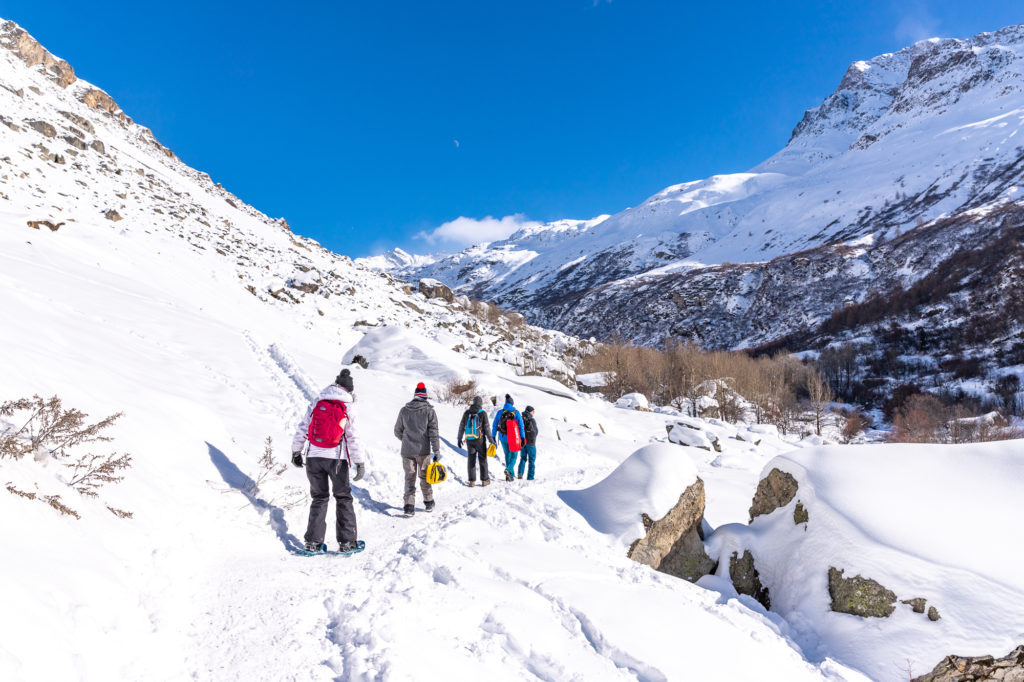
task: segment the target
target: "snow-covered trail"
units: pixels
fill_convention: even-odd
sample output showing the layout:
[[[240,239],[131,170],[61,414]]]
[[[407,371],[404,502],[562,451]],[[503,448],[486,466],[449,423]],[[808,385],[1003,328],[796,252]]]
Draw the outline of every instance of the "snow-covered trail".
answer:
[[[659,574],[627,560],[619,547],[597,533],[557,498],[556,491],[592,483],[615,464],[616,439],[577,438],[567,431],[562,441],[549,438],[541,441],[537,481],[504,482],[498,459],[491,459],[491,487],[466,487],[466,458],[450,440],[462,409],[438,404],[449,481],[436,487],[437,510],[426,514],[418,497],[416,517],[401,518],[402,475],[398,445],[389,430],[413,383],[394,375],[370,371],[355,374],[359,425],[371,457],[366,480],[353,485],[361,538],[368,550],[353,557],[301,557],[288,552],[284,544],[301,541],[307,509],[303,506],[285,513],[286,529],[274,528],[271,511],[248,508],[258,534],[279,536],[277,542],[253,544],[250,550],[233,552],[209,568],[211,575],[195,603],[212,605],[196,617],[188,636],[193,645],[185,666],[197,679],[362,680],[445,678],[450,679],[676,679],[695,674],[704,679],[753,679],[768,666],[787,679],[822,679],[822,675],[779,637],[779,623],[750,610],[747,604]],[[276,356],[295,382],[290,399],[278,407],[282,420],[304,410],[309,380],[282,348]],[[679,622],[664,622],[665,602],[676,603]],[[743,656],[707,655],[725,649],[747,651]],[[333,543],[333,501],[327,540]]]

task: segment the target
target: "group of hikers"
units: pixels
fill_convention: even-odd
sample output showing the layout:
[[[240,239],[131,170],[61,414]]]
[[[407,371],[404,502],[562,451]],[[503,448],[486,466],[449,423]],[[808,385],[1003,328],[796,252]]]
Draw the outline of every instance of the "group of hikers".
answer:
[[[305,467],[312,499],[305,537],[305,553],[315,553],[323,551],[329,500],[333,493],[336,503],[336,532],[340,553],[360,551],[350,482],[350,468],[356,469],[351,481],[360,481],[365,474],[365,460],[352,412],[354,383],[350,370],[346,368],[311,403],[292,440],[292,463],[297,467]],[[506,393],[504,403],[491,423],[480,396],[475,396],[460,420],[456,441],[459,448],[465,443],[468,462],[468,486],[476,486],[478,468],[481,487],[489,485],[488,450],[500,444],[504,455],[504,474],[507,481],[518,479],[534,480],[538,429],[532,405],[521,412],[516,409],[512,397]],[[435,505],[431,478],[443,475],[438,422],[435,410],[428,400],[426,385],[422,381],[415,386],[413,399],[401,408],[394,429],[394,436],[401,441],[401,457],[405,481],[403,511],[405,517],[414,516],[417,479],[421,490],[425,511],[432,512]],[[303,458],[305,444],[309,446]]]

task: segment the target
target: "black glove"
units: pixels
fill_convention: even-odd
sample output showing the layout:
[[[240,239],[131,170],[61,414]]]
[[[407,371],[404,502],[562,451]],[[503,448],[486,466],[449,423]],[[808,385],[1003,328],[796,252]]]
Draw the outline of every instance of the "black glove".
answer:
[[[292,462],[295,467],[302,468],[304,465],[301,451],[297,451],[292,453]]]
[[[355,475],[352,480],[357,481],[361,480],[364,476],[365,472],[365,465],[362,463],[358,463],[355,465],[356,471]]]
[[[457,446],[458,448],[462,448],[463,447],[463,443],[460,439],[458,442],[457,440]]]
[[[433,461],[438,463],[441,459],[441,454],[439,453],[434,453],[433,456]]]

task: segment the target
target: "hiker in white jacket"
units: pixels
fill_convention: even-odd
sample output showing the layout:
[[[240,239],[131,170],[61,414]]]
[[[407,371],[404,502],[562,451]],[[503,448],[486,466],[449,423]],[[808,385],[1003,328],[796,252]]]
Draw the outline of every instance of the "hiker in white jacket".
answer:
[[[307,529],[304,539],[306,551],[314,552],[320,549],[326,534],[326,523],[331,487],[336,503],[336,534],[340,552],[355,550],[357,539],[357,527],[349,478],[350,467],[355,466],[354,482],[362,479],[365,473],[365,465],[353,410],[353,381],[349,369],[343,369],[333,384],[326,387],[310,405],[293,438],[292,447],[292,463],[299,468],[304,466],[302,449],[305,443],[310,440],[305,463],[307,477],[310,482],[312,500]],[[336,446],[322,447],[312,443],[309,426],[323,427],[312,414],[322,401],[330,401],[321,406],[336,411],[343,409],[336,404],[343,403],[344,417],[339,424],[328,425],[333,429],[343,431],[339,442]]]

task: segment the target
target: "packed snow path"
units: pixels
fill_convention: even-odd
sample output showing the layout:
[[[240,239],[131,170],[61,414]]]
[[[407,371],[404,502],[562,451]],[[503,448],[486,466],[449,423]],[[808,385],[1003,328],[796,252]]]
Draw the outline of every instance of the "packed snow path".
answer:
[[[366,401],[362,387],[394,379],[357,370],[358,419],[372,458],[366,480],[353,485],[361,536],[368,549],[357,557],[303,557],[288,553],[301,543],[306,507],[287,512],[287,528],[276,527],[274,511],[250,506],[241,513],[263,521],[262,533],[276,540],[229,554],[218,567],[209,592],[197,601],[212,606],[196,620],[188,638],[195,646],[186,667],[201,679],[426,679],[443,676],[447,679],[678,679],[686,673],[705,678],[755,678],[769,665],[789,679],[821,679],[821,675],[779,637],[776,625],[736,601],[718,604],[720,595],[659,574],[623,558],[621,549],[598,535],[556,497],[556,491],[592,480],[585,450],[560,445],[552,432],[542,444],[540,480],[505,483],[498,459],[491,459],[491,487],[466,487],[466,456],[449,440],[442,443],[451,478],[435,488],[437,509],[426,514],[418,497],[416,517],[401,517],[402,474],[397,444],[389,430],[407,390],[390,396],[388,410]],[[276,359],[293,381],[293,402],[280,410],[289,417],[304,409],[309,381],[279,349]],[[460,410],[440,404],[443,437],[452,433]],[[327,540],[333,545],[333,501]],[[603,470],[614,462],[597,455]],[[664,613],[675,611],[679,617],[666,622]],[[747,650],[743,656],[725,655],[726,651]]]

